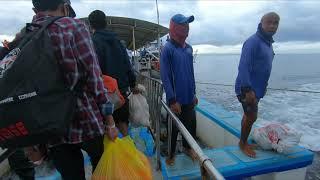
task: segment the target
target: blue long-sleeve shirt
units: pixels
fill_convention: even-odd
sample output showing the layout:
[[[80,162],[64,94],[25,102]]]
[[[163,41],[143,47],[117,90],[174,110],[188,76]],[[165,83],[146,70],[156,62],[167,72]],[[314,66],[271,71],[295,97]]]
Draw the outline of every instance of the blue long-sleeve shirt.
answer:
[[[241,94],[241,88],[248,88],[252,89],[255,93],[257,98],[262,98],[265,94],[268,83],[270,77],[274,55],[273,46],[272,48],[273,39],[265,36],[261,31],[261,27],[259,27],[257,33],[248,38],[243,45],[241,56],[238,69],[238,75],[236,80],[235,89],[236,94],[239,95]]]
[[[163,86],[165,90],[167,102],[170,104],[177,102],[184,105],[192,104],[196,93],[193,63],[193,50],[191,46],[187,44],[185,48],[182,47],[176,43],[171,39],[165,46],[162,51],[160,61],[160,67],[161,79],[163,83]]]

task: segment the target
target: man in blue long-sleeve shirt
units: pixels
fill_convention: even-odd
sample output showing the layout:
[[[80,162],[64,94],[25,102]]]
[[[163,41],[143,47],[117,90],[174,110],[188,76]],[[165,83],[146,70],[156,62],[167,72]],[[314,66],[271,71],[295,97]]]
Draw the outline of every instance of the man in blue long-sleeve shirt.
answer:
[[[238,69],[239,70],[238,75],[236,80],[235,91],[237,95],[238,99],[242,105],[244,112],[243,118],[242,120],[241,137],[239,144],[240,148],[244,153],[250,157],[255,157],[256,154],[253,149],[253,146],[248,144],[247,141],[249,135],[253,124],[257,120],[258,104],[259,100],[264,97],[268,83],[269,78],[271,73],[272,66],[272,62],[274,57],[274,53],[272,45],[273,41],[273,36],[276,32],[279,24],[280,19],[279,15],[273,12],[271,12],[266,14],[262,17],[260,22],[256,33],[247,39],[243,45],[241,57]]]
[[[196,134],[196,117],[194,107],[198,101],[196,97],[193,63],[193,50],[191,46],[185,42],[189,31],[189,24],[194,20],[194,16],[186,17],[180,14],[176,14],[171,18],[169,32],[170,38],[166,44],[162,51],[160,62],[161,79],[166,93],[167,104],[168,103],[172,111],[177,114],[177,115],[193,137],[195,138]],[[173,124],[172,128],[171,145],[171,151],[167,160],[166,159],[167,164],[172,165],[174,162],[174,156],[178,131],[177,127]],[[195,153],[188,144],[184,138],[183,141],[183,145],[186,149],[186,153],[193,159],[196,157]]]

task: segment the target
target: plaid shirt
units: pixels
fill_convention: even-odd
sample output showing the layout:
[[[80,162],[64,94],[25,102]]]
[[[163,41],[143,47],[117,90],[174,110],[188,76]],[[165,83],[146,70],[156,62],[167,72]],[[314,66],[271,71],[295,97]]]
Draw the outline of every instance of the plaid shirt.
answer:
[[[48,27],[48,32],[51,39],[55,54],[63,72],[65,80],[72,90],[78,82],[84,81],[84,91],[77,100],[77,106],[75,116],[70,125],[68,135],[62,138],[60,142],[52,142],[49,144],[58,144],[65,143],[76,144],[103,135],[105,127],[103,121],[103,115],[108,115],[112,114],[113,106],[108,99],[107,92],[104,87],[101,77],[101,73],[93,44],[88,30],[84,24],[79,20],[67,17],[62,17]],[[50,17],[40,13],[33,17],[33,22],[38,24],[43,22]]]

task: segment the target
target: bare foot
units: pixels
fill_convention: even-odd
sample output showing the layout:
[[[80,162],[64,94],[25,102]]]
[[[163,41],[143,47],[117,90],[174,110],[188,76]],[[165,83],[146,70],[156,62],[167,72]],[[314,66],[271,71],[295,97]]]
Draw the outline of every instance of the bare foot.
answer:
[[[256,156],[256,154],[254,150],[253,151],[253,146],[246,143],[242,143],[240,140],[239,145],[239,146],[242,152],[248,156],[252,158],[255,158]]]
[[[196,160],[197,156],[196,152],[192,149],[186,149],[185,153],[194,161]]]
[[[175,160],[174,156],[173,158],[169,158],[169,156],[166,160],[166,164],[170,166],[173,166],[175,161]]]

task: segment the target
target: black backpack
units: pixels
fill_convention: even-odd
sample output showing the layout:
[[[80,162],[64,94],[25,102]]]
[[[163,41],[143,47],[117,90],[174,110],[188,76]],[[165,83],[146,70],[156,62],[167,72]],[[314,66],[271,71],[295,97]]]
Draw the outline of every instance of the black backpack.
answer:
[[[54,53],[51,40],[48,34],[47,27],[61,17],[54,17],[39,25],[38,29],[25,34],[16,48],[11,51],[0,63],[0,147],[16,148],[45,143],[57,140],[68,133],[68,128],[74,115],[76,104],[76,94],[66,86],[62,73]]]

